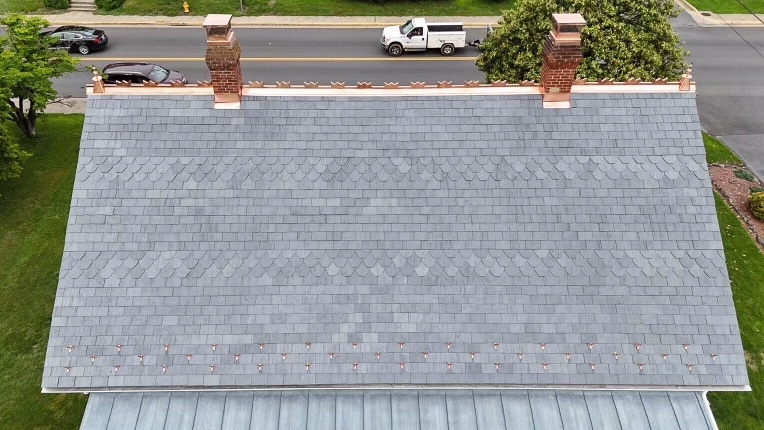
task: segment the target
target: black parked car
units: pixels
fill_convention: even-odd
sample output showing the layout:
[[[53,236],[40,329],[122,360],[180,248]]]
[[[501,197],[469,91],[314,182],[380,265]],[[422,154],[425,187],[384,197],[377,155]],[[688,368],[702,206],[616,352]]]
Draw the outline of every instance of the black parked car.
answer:
[[[108,38],[104,31],[83,26],[63,26],[52,30],[44,31],[41,35],[58,38],[58,42],[55,47],[57,49],[66,49],[72,52],[78,52],[83,55],[87,55],[91,52],[103,49],[108,43]]]
[[[109,64],[102,69],[105,76],[104,83],[114,83],[117,81],[128,81],[132,83],[143,83],[146,81],[151,81],[159,83],[168,83],[176,81],[187,83],[187,79],[181,72],[170,70],[156,64],[143,62],[124,62]]]

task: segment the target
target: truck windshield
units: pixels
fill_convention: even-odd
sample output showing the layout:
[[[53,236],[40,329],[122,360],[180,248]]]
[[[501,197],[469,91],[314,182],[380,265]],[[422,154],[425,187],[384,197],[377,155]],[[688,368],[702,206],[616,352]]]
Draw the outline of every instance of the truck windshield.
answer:
[[[408,32],[412,30],[414,26],[413,25],[411,21],[411,19],[404,24],[399,27],[400,29],[401,34],[408,34]]]

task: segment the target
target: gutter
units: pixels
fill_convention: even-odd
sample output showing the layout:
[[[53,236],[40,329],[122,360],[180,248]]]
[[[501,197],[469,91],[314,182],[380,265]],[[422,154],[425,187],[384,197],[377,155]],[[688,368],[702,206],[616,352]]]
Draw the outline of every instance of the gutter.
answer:
[[[706,417],[707,422],[712,430],[719,430],[717,423],[710,407],[710,403],[707,398],[708,391],[703,391],[702,394],[703,401],[702,408]]]

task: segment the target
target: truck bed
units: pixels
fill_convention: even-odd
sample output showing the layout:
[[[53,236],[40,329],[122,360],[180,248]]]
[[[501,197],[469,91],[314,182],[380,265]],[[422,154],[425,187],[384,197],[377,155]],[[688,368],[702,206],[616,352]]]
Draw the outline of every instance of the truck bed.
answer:
[[[439,49],[444,43],[451,43],[457,48],[461,48],[466,46],[466,31],[455,31],[453,32],[428,32],[427,43],[427,48],[432,49]]]

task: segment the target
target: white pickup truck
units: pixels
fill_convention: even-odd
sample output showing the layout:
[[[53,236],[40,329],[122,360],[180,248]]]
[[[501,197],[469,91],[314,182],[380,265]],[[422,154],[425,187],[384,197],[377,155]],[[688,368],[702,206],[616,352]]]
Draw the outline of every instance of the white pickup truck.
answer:
[[[439,49],[441,54],[447,56],[453,55],[456,48],[462,48],[466,46],[466,31],[464,31],[462,23],[427,23],[424,18],[414,18],[399,26],[392,26],[384,28],[380,41],[390,56],[400,56],[405,51],[423,51],[427,49]]]

